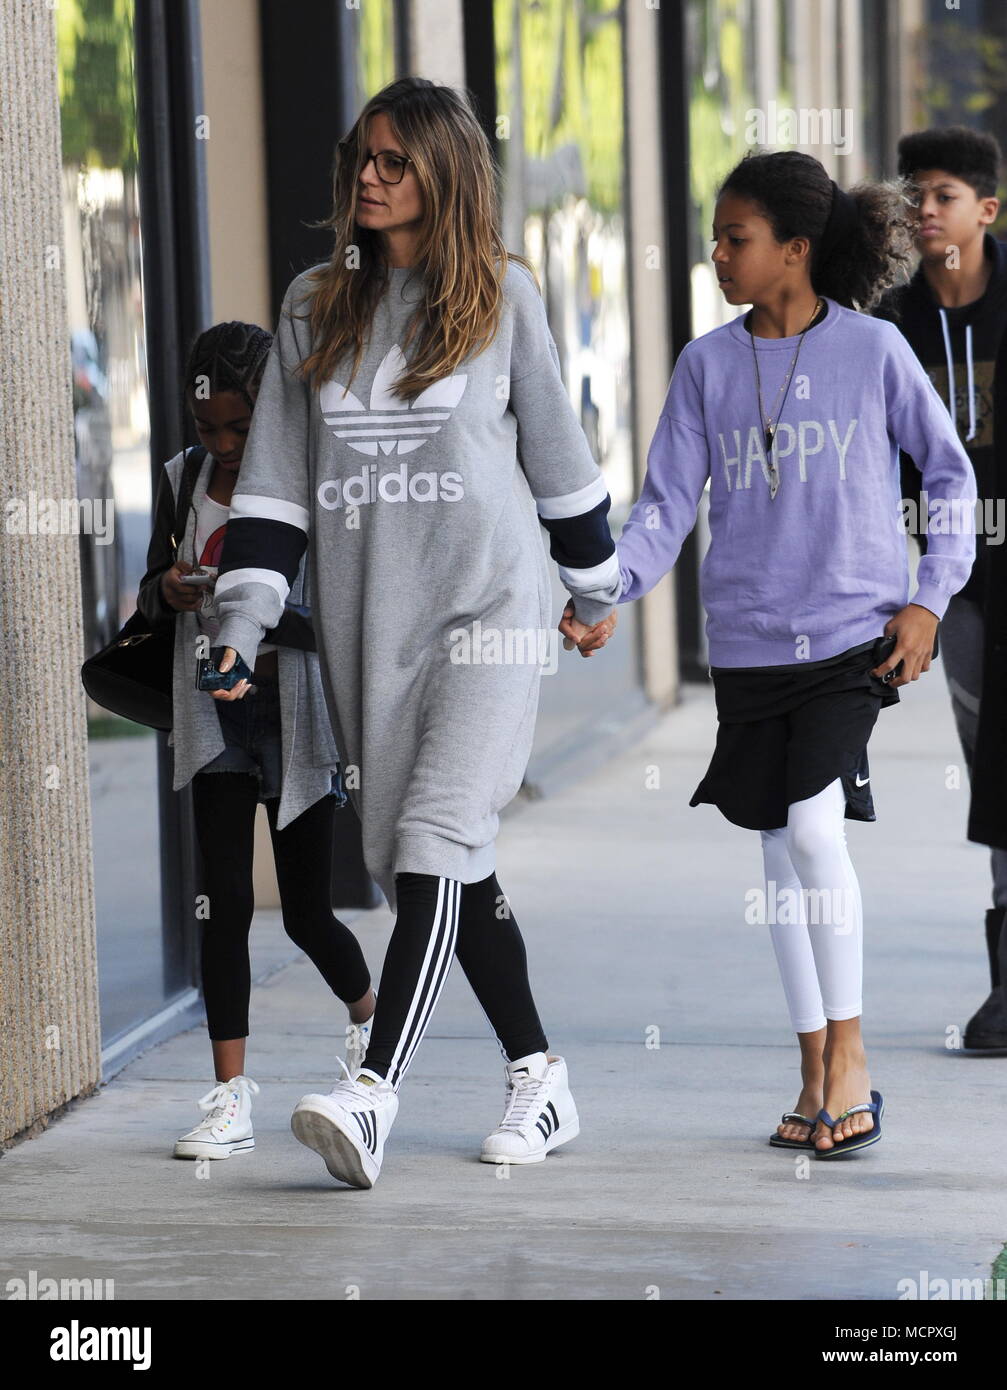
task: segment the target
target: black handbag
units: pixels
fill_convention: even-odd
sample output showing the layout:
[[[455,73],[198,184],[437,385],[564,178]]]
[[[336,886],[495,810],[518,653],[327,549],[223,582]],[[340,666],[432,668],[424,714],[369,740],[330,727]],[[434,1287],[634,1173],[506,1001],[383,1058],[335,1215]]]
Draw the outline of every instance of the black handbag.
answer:
[[[154,625],[138,609],[127,621],[115,639],[103,649],[86,660],[81,667],[81,679],[88,696],[103,708],[132,721],[162,731],[170,731],[173,720],[172,684],[176,624],[174,615]],[[176,561],[196,477],[206,457],[206,449],[197,445],[186,457],[179,485],[172,542]]]

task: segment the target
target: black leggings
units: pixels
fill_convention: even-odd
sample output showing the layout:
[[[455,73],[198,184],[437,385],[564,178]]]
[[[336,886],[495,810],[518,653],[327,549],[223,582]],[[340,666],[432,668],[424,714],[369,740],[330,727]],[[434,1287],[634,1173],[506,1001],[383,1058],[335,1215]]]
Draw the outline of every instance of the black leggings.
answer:
[[[437,1002],[455,953],[508,1061],[549,1049],[531,994],[524,942],[494,874],[472,885],[428,874],[400,873],[396,875],[397,918],[382,970],[378,1000],[364,1066],[397,1089],[418,1047]]]
[[[209,915],[202,925],[201,968],[209,1035],[212,1041],[247,1037],[250,990],[249,931],[254,908],[252,866],[255,815],[258,798],[258,778],[247,773],[217,772],[195,775],[193,785],[196,833],[203,860],[205,888],[209,898]],[[265,800],[281,901],[283,925],[289,937],[310,957],[335,995],[349,1004],[366,995],[371,979],[361,948],[352,932],[331,911],[331,872],[335,797],[323,796],[282,830],[277,830],[278,798]]]

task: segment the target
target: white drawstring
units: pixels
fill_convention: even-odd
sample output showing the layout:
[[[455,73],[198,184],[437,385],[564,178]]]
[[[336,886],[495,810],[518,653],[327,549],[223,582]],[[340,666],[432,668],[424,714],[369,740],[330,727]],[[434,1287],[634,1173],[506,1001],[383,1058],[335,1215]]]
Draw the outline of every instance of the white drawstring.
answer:
[[[972,442],[977,431],[974,382],[974,367],[972,337],[972,326],[969,322],[965,328],[968,405],[969,411],[969,429],[965,442]],[[956,386],[954,364],[948,321],[945,309],[941,306],[938,311],[940,318],[945,349],[948,378],[948,405],[949,413],[957,428],[956,395]]]
[[[974,369],[972,343],[972,326],[969,322],[966,327],[967,388],[968,392],[969,416],[969,431],[966,437],[966,442],[970,442],[976,434],[976,420],[974,382]]]
[[[948,378],[948,407],[951,418],[957,429],[957,418],[955,406],[955,385],[954,362],[946,313],[943,307],[939,307],[939,313],[944,341]]]

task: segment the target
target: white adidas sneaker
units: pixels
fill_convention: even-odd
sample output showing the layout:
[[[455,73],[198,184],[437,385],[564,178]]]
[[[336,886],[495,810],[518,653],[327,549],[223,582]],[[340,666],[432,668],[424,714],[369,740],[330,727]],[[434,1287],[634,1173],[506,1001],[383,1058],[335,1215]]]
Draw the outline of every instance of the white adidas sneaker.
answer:
[[[505,1111],[500,1125],[484,1140],[480,1157],[482,1162],[524,1164],[541,1162],[552,1149],[579,1135],[579,1119],[573,1098],[569,1089],[566,1064],[563,1058],[537,1053],[506,1063],[505,1070],[507,1089]]]
[[[333,1178],[358,1188],[371,1188],[378,1178],[383,1157],[384,1144],[398,1111],[398,1095],[386,1080],[376,1077],[372,1086],[352,1077],[346,1065],[340,1060],[345,1077],[335,1084],[328,1094],[310,1093],[301,1098],[291,1115],[291,1130],[300,1142],[320,1154]]]
[[[174,1146],[174,1157],[190,1159],[223,1159],[238,1154],[252,1151],[255,1147],[251,1119],[251,1095],[260,1093],[258,1085],[250,1077],[238,1075],[225,1082],[220,1082],[198,1102],[205,1116],[193,1129],[179,1137]]]

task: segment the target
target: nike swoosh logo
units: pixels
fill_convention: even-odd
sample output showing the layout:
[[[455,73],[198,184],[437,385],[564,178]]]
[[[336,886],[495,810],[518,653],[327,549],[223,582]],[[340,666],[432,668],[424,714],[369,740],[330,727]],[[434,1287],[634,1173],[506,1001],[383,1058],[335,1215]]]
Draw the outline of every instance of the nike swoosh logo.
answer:
[[[867,784],[870,780],[868,776],[868,778],[860,779],[858,774],[855,778],[855,783],[857,787],[860,787]]]

